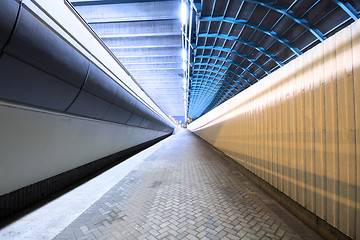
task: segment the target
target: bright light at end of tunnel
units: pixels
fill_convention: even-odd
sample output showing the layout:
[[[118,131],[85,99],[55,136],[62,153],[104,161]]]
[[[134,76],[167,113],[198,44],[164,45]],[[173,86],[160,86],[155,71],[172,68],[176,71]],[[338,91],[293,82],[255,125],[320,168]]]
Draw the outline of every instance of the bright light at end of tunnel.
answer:
[[[185,49],[182,49],[182,54],[181,52],[182,56],[182,59],[185,60],[187,59],[187,54]]]
[[[182,66],[184,71],[186,71],[187,67],[187,63],[185,62],[183,62]]]
[[[181,21],[183,25],[185,25],[187,21],[187,6],[185,2],[182,2],[181,5]]]

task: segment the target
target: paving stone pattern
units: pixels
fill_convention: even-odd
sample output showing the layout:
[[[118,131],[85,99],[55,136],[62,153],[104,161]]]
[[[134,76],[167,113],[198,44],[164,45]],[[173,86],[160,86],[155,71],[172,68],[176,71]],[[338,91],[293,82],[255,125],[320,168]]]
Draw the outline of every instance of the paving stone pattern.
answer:
[[[148,157],[140,167],[131,172],[60,233],[54,239],[211,239],[314,239],[313,233],[301,225],[302,231],[310,233],[302,236],[295,233],[278,214],[272,211],[269,206],[277,206],[275,202],[249,182],[245,177],[230,166],[214,151],[204,142],[188,131],[183,131],[174,136],[153,154]],[[285,218],[294,219],[289,213]]]

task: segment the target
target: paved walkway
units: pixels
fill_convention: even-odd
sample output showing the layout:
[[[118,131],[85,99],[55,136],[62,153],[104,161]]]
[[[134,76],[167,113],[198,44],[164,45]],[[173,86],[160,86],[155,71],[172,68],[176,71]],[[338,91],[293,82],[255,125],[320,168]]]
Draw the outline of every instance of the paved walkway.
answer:
[[[183,131],[174,136],[144,160],[140,166],[128,174],[60,233],[54,239],[203,239],[317,239],[318,237],[298,220],[288,213],[278,204],[250,182],[240,173],[229,165],[214,151],[204,142],[188,131]]]

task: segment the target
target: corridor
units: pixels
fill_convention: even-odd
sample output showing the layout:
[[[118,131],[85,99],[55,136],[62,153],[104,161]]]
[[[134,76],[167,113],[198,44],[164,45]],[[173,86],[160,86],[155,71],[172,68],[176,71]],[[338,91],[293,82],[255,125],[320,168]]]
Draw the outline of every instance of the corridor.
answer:
[[[360,0],[59,0],[0,0],[0,240],[78,239],[299,239],[360,240],[360,20]]]
[[[221,154],[213,149],[205,142],[187,130],[182,131],[157,144],[149,155],[145,155],[139,160],[132,158],[127,161],[137,161],[137,165],[133,165],[127,174],[116,183],[111,189],[101,196],[88,208],[65,228],[49,234],[49,228],[37,230],[34,222],[26,220],[26,216],[0,231],[0,239],[48,239],[54,237],[58,239],[232,239],[320,239],[314,233],[256,186],[223,159]],[[73,215],[74,208],[82,209],[87,199],[95,194],[96,187],[89,186],[87,192],[80,191],[81,186],[72,191],[85,199],[77,202],[73,201],[67,205],[61,200],[58,205],[43,206],[43,213],[47,215],[57,211],[53,208],[62,208],[60,219]],[[35,216],[33,221],[41,221],[45,216]],[[110,180],[100,175],[97,181],[105,181]],[[111,172],[114,177],[124,168]],[[50,223],[38,223],[46,226]],[[19,231],[21,224],[23,232]]]

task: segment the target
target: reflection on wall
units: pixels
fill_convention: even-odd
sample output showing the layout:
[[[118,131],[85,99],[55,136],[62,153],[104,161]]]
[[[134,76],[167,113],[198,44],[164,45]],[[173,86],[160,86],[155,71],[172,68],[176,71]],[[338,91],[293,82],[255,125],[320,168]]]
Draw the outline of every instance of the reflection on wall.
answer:
[[[249,170],[333,226],[354,239],[360,239],[360,177],[359,173],[360,161],[360,20],[351,25],[265,78],[258,83],[213,110],[191,124],[189,129],[237,161]]]

